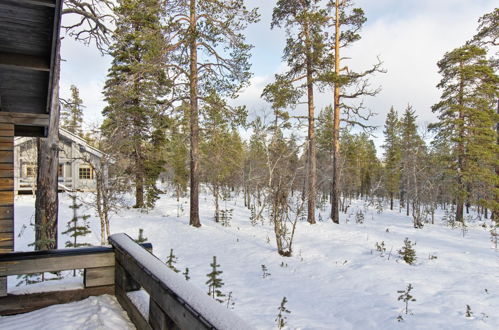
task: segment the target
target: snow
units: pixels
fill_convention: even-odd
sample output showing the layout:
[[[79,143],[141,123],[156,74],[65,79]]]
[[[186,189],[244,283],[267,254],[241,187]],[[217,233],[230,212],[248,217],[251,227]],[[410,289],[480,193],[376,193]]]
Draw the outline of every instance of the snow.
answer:
[[[47,330],[72,330],[77,329],[81,330],[110,329],[130,330],[135,328],[129,319],[126,313],[121,308],[115,297],[108,295],[90,297],[81,301],[67,304],[55,305],[28,313],[11,316],[0,317],[0,329],[5,330],[24,330],[28,329]]]
[[[216,328],[222,330],[239,329],[237,330],[252,329],[244,321],[202,292],[199,288],[188,282],[180,275],[166,268],[164,263],[160,260],[152,255],[146,250],[138,245],[129,237],[123,234],[115,234],[110,237],[114,241],[135,259],[139,261],[146,269],[150,271],[153,277],[157,278],[186,302],[190,306],[204,317]]]
[[[188,226],[188,199],[182,198],[179,205],[173,197],[165,195],[157,202],[157,207],[148,213],[133,209],[125,209],[111,220],[111,232],[116,233],[125,232],[133,238],[137,238],[139,228],[144,228],[144,235],[153,246],[153,253],[164,262],[172,248],[178,259],[177,268],[182,271],[188,266],[191,279],[187,282],[197,287],[207,297],[206,276],[211,270],[212,257],[216,256],[223,272],[221,276],[225,284],[221,290],[227,295],[231,292],[235,303],[233,311],[247,323],[258,329],[276,328],[277,309],[283,297],[287,297],[287,328],[292,329],[499,329],[499,317],[497,310],[499,303],[499,252],[494,249],[490,240],[489,227],[483,228],[485,221],[469,220],[466,235],[459,229],[453,229],[442,223],[443,211],[437,210],[435,224],[426,224],[423,229],[413,229],[411,218],[396,210],[384,210],[381,214],[361,201],[354,201],[347,214],[341,214],[340,226],[328,221],[328,210],[318,212],[324,221],[312,226],[301,220],[297,225],[293,257],[287,258],[277,255],[272,227],[266,222],[252,226],[249,220],[250,212],[243,205],[241,197],[222,203],[222,207],[234,209],[230,228],[213,222],[213,204],[210,195],[201,196],[201,229]],[[34,199],[30,196],[19,196],[16,200],[16,250],[26,250],[34,235],[29,223],[34,211]],[[414,243],[417,257],[416,265],[408,265],[398,258],[398,252],[407,236]],[[411,293],[417,301],[408,303],[411,314],[402,314],[404,321],[396,321],[404,306],[397,291],[406,289],[410,282],[414,288]],[[61,199],[59,234],[65,230],[65,220],[71,219],[70,199],[63,193]],[[88,209],[93,232],[87,239],[88,243],[99,244],[99,219]],[[362,210],[366,216],[363,224],[355,224],[355,212]],[[381,257],[374,245],[383,241],[386,247],[386,254]],[[261,265],[265,265],[271,275],[263,279]],[[470,306],[473,316],[469,318],[465,317],[466,305]],[[170,274],[181,287],[181,274]],[[61,236],[59,240],[61,245],[67,239]],[[17,282],[9,278],[10,285]]]

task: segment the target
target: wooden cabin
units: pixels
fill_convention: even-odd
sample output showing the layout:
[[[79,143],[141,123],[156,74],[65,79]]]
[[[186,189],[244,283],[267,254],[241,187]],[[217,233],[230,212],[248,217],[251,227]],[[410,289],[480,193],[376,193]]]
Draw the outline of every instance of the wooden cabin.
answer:
[[[94,174],[94,168],[101,168],[101,160],[104,155],[101,151],[89,145],[84,139],[79,136],[74,134],[60,127],[59,132],[59,158],[58,179],[60,191],[95,191],[96,185]],[[36,188],[36,166],[37,156],[36,139],[28,137],[17,137],[14,142],[14,188],[17,193],[33,192]]]

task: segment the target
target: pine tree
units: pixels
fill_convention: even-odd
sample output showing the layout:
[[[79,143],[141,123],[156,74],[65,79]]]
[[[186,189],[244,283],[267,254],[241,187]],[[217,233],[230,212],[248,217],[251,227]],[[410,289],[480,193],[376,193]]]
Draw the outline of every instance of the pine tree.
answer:
[[[167,267],[176,273],[177,273],[181,272],[175,267],[175,263],[176,265],[178,259],[173,253],[173,248],[172,250],[171,248],[170,253],[166,262]],[[186,278],[188,277],[188,269],[186,269],[187,274],[185,274]]]
[[[62,108],[60,122],[61,120],[61,127],[66,129],[71,132],[77,135],[82,136],[83,134],[82,130],[83,118],[83,101],[80,97],[78,88],[74,85],[70,86],[71,93],[71,97],[67,101]]]
[[[209,280],[204,283],[208,285],[208,292],[207,294],[217,301],[223,304],[225,295],[219,289],[223,287],[224,283],[220,277],[223,272],[217,269],[221,266],[216,263],[216,256],[213,256],[213,262],[209,265],[212,267],[212,271],[206,275]]]
[[[77,238],[83,237],[91,233],[90,227],[87,220],[91,217],[88,215],[78,215],[78,211],[82,205],[77,203],[77,198],[76,194],[68,196],[72,199],[72,205],[68,206],[73,210],[73,215],[72,219],[68,221],[67,226],[67,230],[61,233],[67,235],[68,235],[74,239],[65,242],[65,247],[74,248],[85,246],[91,246],[87,243],[79,243]]]
[[[334,223],[339,223],[340,193],[340,121],[346,121],[348,125],[359,125],[365,129],[370,127],[362,122],[362,120],[368,120],[372,113],[366,111],[362,104],[356,106],[343,104],[342,99],[348,99],[353,100],[363,96],[375,96],[380,90],[371,90],[366,77],[376,72],[380,72],[381,62],[377,63],[370,69],[363,72],[355,72],[346,67],[342,67],[342,59],[341,50],[348,47],[361,38],[359,32],[366,20],[364,12],[361,8],[352,8],[353,4],[353,0],[328,1],[328,8],[334,12],[334,17],[331,17],[329,22],[334,28],[332,35],[330,62],[334,61],[334,72],[328,72],[321,77],[321,80],[329,84],[333,87],[333,153],[332,161],[331,207],[331,218]],[[345,112],[346,118],[341,118],[341,111]],[[346,91],[350,87],[351,92]]]
[[[164,10],[167,15],[164,31],[169,45],[169,52],[166,66],[168,74],[174,78],[174,92],[173,99],[187,101],[189,106],[188,116],[190,125],[190,225],[197,227],[201,226],[199,218],[199,188],[200,176],[199,127],[200,105],[212,104],[217,100],[227,98],[233,98],[242,87],[247,84],[251,75],[249,71],[250,67],[249,59],[251,46],[245,43],[245,36],[241,33],[249,23],[257,22],[258,18],[256,10],[248,11],[244,5],[244,0],[235,0],[222,3],[218,0],[191,0],[183,1],[164,2]],[[228,117],[238,110],[227,106],[219,111],[224,111]],[[212,99],[210,95],[218,95]]]
[[[388,112],[384,127],[385,143],[382,147],[386,150],[384,154],[385,160],[385,183],[384,185],[390,199],[390,210],[393,210],[393,203],[395,194],[399,192],[400,184],[400,168],[401,150],[399,129],[400,127],[397,111],[392,106]]]
[[[454,179],[454,186],[453,193],[456,203],[456,221],[463,222],[464,204],[466,200],[474,200],[492,209],[497,209],[498,177],[495,172],[498,161],[497,155],[499,151],[497,143],[497,133],[494,127],[499,117],[496,113],[499,77],[495,74],[491,63],[486,58],[486,50],[473,45],[466,45],[445,54],[443,59],[438,64],[442,78],[437,87],[443,91],[440,101],[432,107],[433,112],[437,112],[439,121],[431,126],[437,133],[437,139],[449,144],[451,151],[448,159],[449,167]],[[480,184],[488,188],[489,194],[478,198],[472,194]]]
[[[401,146],[402,153],[401,156],[401,189],[403,193],[403,198],[406,204],[406,215],[410,215],[410,207],[412,202],[412,214],[415,228],[422,228],[420,209],[421,199],[421,176],[423,168],[427,164],[424,160],[426,155],[426,147],[424,142],[417,132],[416,117],[415,112],[412,107],[408,105],[400,122]]]
[[[283,298],[278,309],[279,312],[275,320],[277,324],[278,329],[283,329],[287,324],[287,318],[286,314],[291,314],[290,310],[287,309],[286,305],[287,301],[286,297],[283,297]]]
[[[127,171],[135,186],[135,208],[152,207],[157,199],[159,191],[156,187],[156,181],[164,164],[160,151],[165,142],[165,128],[168,124],[168,119],[161,114],[163,99],[166,93],[167,81],[164,70],[166,43],[161,32],[161,9],[159,0],[120,0],[115,10],[117,21],[110,53],[113,59],[104,90],[105,99],[108,104],[103,112],[105,119],[102,129],[105,135],[113,144],[128,167]]]
[[[204,128],[202,136],[202,141],[200,145],[202,174],[203,181],[209,184],[214,197],[215,211],[214,218],[216,222],[220,222],[221,212],[219,202],[223,189],[240,184],[240,179],[244,164],[243,143],[237,131],[234,123],[227,119],[218,107],[209,106],[204,111],[206,115],[203,124]]]
[[[276,81],[266,87],[263,94],[268,101],[272,102],[275,111],[282,110],[288,106],[296,106],[302,94],[306,93],[308,110],[307,161],[306,186],[308,206],[308,212],[307,219],[309,223],[315,224],[315,207],[317,184],[317,170],[315,124],[314,88],[321,70],[324,70],[325,61],[324,54],[326,35],[324,30],[327,22],[327,15],[325,11],[320,9],[318,0],[307,1],[293,0],[278,0],[274,9],[272,19],[271,28],[278,27],[286,28],[287,36],[283,59],[287,61],[289,69],[285,74],[276,75]],[[295,84],[302,81],[299,86]]]
[[[404,241],[404,246],[398,252],[399,254],[402,258],[407,264],[412,265],[417,260],[416,256],[416,252],[413,247],[413,245],[410,240],[406,237]]]

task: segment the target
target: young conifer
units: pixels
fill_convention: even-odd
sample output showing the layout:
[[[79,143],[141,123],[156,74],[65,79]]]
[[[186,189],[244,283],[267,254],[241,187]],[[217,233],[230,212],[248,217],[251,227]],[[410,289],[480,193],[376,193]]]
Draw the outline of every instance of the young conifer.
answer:
[[[173,249],[170,249],[170,253],[166,262],[167,267],[174,271],[175,273],[179,273],[180,271],[175,266],[176,263],[178,259],[174,254],[173,251]],[[186,270],[187,272],[188,274],[188,270]],[[188,277],[187,275],[186,278]]]
[[[216,256],[213,256],[213,262],[209,265],[212,267],[212,271],[206,275],[209,280],[204,283],[208,285],[208,292],[207,294],[217,301],[222,303],[224,302],[223,298],[226,296],[219,289],[223,287],[224,283],[220,277],[223,272],[217,269],[221,266],[216,262]]]

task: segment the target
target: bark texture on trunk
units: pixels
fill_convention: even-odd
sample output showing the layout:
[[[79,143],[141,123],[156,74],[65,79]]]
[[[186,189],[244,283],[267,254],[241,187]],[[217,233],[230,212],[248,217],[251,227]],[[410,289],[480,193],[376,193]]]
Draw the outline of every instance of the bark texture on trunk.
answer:
[[[307,220],[311,225],[316,223],[315,217],[316,199],[316,169],[317,165],[316,158],[315,131],[315,116],[314,97],[313,84],[312,49],[310,31],[310,27],[308,23],[305,26],[305,31],[307,42],[307,80],[308,114],[308,170],[307,177],[308,175],[307,204]]]
[[[331,218],[334,223],[339,224],[339,199],[340,195],[339,186],[339,161],[340,145],[339,140],[340,136],[339,132],[340,126],[340,86],[337,81],[334,86],[334,102],[333,125],[333,161],[331,193]],[[340,17],[339,12],[340,10],[338,1],[336,1],[335,7],[336,11],[335,26],[335,73],[338,78],[340,71],[340,23],[339,21]]]
[[[54,88],[52,92],[52,104],[49,129],[47,138],[38,138],[37,143],[38,154],[37,179],[37,186],[35,206],[35,250],[42,250],[57,249],[58,200],[58,172],[59,150],[59,98],[60,57],[58,57],[54,70]],[[59,54],[60,44],[58,40],[56,54]]]
[[[196,0],[190,0],[190,70],[190,75],[189,79],[190,85],[190,143],[191,147],[190,152],[190,217],[189,224],[197,228],[201,226],[199,215],[199,143],[198,104],[198,72],[197,68],[198,62],[197,57],[196,34]]]

